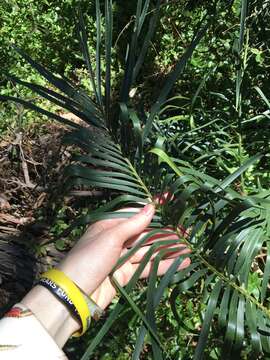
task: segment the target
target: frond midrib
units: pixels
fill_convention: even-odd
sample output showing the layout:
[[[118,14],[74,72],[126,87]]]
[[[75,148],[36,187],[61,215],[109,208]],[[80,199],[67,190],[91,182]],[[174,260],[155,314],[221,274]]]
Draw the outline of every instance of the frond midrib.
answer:
[[[198,258],[201,263],[210,271],[214,274],[228,286],[232,288],[242,295],[248,300],[252,303],[258,308],[269,318],[270,318],[270,310],[267,308],[260,302],[256,299],[242,287],[238,285],[218,270],[211,264],[200,254],[200,250],[198,249],[199,250],[194,249],[192,244],[185,238],[184,239],[180,232],[177,228],[176,230],[178,234],[180,238],[181,236],[181,241],[185,242],[185,243],[192,252],[193,255]]]

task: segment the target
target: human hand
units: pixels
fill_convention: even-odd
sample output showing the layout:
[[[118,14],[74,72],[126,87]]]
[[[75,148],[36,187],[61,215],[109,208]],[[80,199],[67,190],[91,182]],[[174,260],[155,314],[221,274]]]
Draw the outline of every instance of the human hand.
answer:
[[[153,205],[147,204],[140,212],[128,219],[123,218],[104,220],[98,222],[90,226],[86,232],[58,267],[75,282],[85,293],[90,294],[92,299],[104,310],[111,302],[116,293],[115,289],[111,283],[109,275],[119,258],[127,252],[141,237],[145,235],[152,218],[155,210]],[[174,233],[169,234],[161,234],[151,238],[130,258],[120,267],[115,271],[114,276],[121,286],[125,286],[129,281],[135,272],[144,256],[153,242],[164,240],[175,240],[175,244],[166,246],[168,253],[166,257],[159,262],[158,275],[163,275],[171,265],[176,257],[189,252],[184,244],[179,243],[178,236]],[[141,275],[141,279],[148,277],[151,271],[152,263],[153,259],[160,249],[157,249],[155,254],[145,268]],[[185,258],[178,269],[186,268],[190,263],[190,258]],[[177,251],[169,252],[169,248],[180,249]],[[123,209],[135,211],[138,209]]]
[[[128,219],[120,218],[100,221],[90,226],[86,232],[58,267],[68,276],[103,309],[109,305],[116,292],[110,281],[109,275],[119,259],[125,253],[148,232],[147,228],[150,224],[155,210],[153,205],[147,204],[140,212]],[[71,335],[80,329],[80,324],[78,320],[72,317],[67,307],[43,286],[37,285],[23,298],[22,303],[33,312],[54,339],[58,346],[62,347]],[[173,262],[175,257],[190,252],[184,244],[179,243],[179,237],[173,232],[167,235],[161,234],[148,239],[147,243],[143,246],[119,268],[112,274],[121,286],[126,286],[153,242],[161,240],[175,240],[175,244],[161,247],[168,248],[167,256],[159,262],[158,275],[164,274]],[[151,271],[153,258],[160,251],[159,247],[141,274],[142,278],[148,277]],[[187,267],[190,262],[189,258],[185,258],[178,269]],[[139,211],[137,209],[124,209],[129,210]],[[174,251],[169,250],[173,247]]]

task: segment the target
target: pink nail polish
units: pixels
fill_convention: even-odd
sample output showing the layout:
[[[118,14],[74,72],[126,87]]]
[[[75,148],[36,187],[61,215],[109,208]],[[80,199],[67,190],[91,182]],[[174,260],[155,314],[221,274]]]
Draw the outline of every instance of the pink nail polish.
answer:
[[[151,215],[153,212],[154,207],[153,206],[152,204],[148,204],[146,205],[145,205],[143,209],[142,208],[141,213],[147,216]]]

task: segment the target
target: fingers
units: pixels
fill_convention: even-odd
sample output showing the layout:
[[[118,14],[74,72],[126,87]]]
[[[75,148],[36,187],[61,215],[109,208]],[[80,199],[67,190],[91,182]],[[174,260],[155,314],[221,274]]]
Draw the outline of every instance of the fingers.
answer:
[[[84,235],[86,237],[89,239],[91,236],[91,238],[95,237],[102,232],[110,229],[127,220],[126,217],[122,217],[124,218],[118,218],[106,219],[98,221],[88,227]],[[116,211],[117,212],[124,212],[129,211],[134,213],[139,212],[140,208],[129,207],[131,208],[123,208]]]
[[[120,218],[116,219],[109,219],[97,221],[97,222],[89,226],[86,231],[84,235],[84,237],[91,238],[98,236],[101,232],[109,229],[119,224],[124,221],[125,221],[125,218]]]
[[[112,285],[108,276],[99,287],[98,289],[91,294],[91,298],[104,310],[111,302],[113,298],[116,294],[116,290]],[[130,262],[126,262],[121,268],[117,269],[113,276],[122,287],[126,286],[134,274],[140,264],[131,264]],[[158,275],[163,275],[169,268],[172,264],[175,259],[171,260],[162,260],[159,265],[158,271]],[[141,279],[149,276],[154,262],[150,262],[144,270],[141,275]],[[178,269],[179,270],[186,268],[191,263],[189,258],[183,260]]]
[[[175,258],[179,256],[180,255],[190,253],[190,250],[184,245],[186,244],[175,244],[171,245],[167,245],[163,246],[157,248],[151,258],[152,261],[159,253],[161,249],[162,250],[166,249],[166,255],[163,257],[170,258]],[[132,263],[137,263],[141,262],[143,258],[149,250],[150,248],[149,246],[145,246],[141,248],[128,260]]]
[[[171,230],[171,232],[163,233],[158,233],[148,238],[142,245],[143,246],[151,244],[157,241],[172,240],[176,240],[176,242],[179,238],[179,237],[176,233],[172,231],[172,229],[166,228],[162,229],[170,231]],[[147,231],[143,231],[139,236],[135,236],[128,240],[125,244],[126,248],[130,248],[134,246],[139,242],[141,241],[144,236],[148,234],[151,230],[145,230]]]
[[[161,205],[165,205],[166,204],[174,199],[174,194],[171,193],[167,191],[167,192],[162,193],[158,195],[154,196],[153,200]]]
[[[137,235],[144,231],[151,222],[152,218],[154,214],[155,210],[154,206],[151,204],[147,204],[140,212],[128,219],[118,224],[110,230],[112,236],[113,236],[118,239],[121,243],[123,243],[132,237]]]
[[[114,276],[117,280],[121,286],[126,286],[138,268],[139,267],[139,263],[134,264],[128,263],[126,263],[114,273]],[[168,270],[173,263],[174,263],[175,259],[164,259],[166,260],[161,260],[158,267],[157,275],[160,276],[164,275]],[[141,279],[149,277],[153,269],[153,261],[150,261],[145,267],[140,276]],[[182,270],[186,268],[190,265],[191,261],[189,258],[185,258],[181,263],[178,268],[178,271]]]
[[[121,286],[126,286],[138,268],[140,263],[132,264],[128,262],[123,265],[123,266],[116,270],[114,274],[113,275]],[[169,259],[161,260],[158,268],[157,275],[160,276],[164,275],[168,270],[175,260],[175,258],[173,259]],[[141,279],[149,277],[153,268],[153,261],[150,261],[145,267],[140,276]],[[178,268],[178,271],[182,270],[186,268],[190,265],[191,262],[189,258],[185,258],[181,263]]]
[[[158,276],[161,276],[165,274],[173,263],[174,263],[175,259],[168,259],[160,261],[157,273]],[[143,278],[148,278],[150,275],[153,268],[153,263],[151,260],[151,262],[147,264],[140,276],[141,280]],[[190,265],[191,262],[189,258],[185,258],[180,265],[179,264],[178,270],[182,270],[186,268]],[[134,272],[135,272],[139,265],[139,264],[134,265]]]

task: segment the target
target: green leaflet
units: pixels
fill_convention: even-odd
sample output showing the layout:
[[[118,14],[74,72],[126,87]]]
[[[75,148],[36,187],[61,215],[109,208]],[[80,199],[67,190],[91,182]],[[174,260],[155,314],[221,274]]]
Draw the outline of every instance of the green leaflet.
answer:
[[[260,88],[256,86],[255,89],[261,97],[269,109],[270,109],[270,103],[269,101]]]
[[[160,262],[160,257],[155,260],[155,267],[151,273],[148,289],[148,297],[151,297],[151,301],[149,303],[147,310],[147,316],[151,318],[152,321],[154,321],[154,315],[153,311],[158,305],[160,301],[164,291],[169,284],[176,271],[178,267],[186,256],[187,255],[182,255],[177,258],[170,267],[166,273],[161,280],[155,291],[154,290],[154,285],[156,281],[156,275],[158,263]],[[139,331],[134,351],[132,356],[132,360],[139,359],[140,353],[141,353],[147,329],[142,325]],[[155,358],[162,358],[162,355],[159,349],[154,344],[155,348]],[[148,312],[152,312],[151,314]]]
[[[98,127],[103,127],[102,119],[95,119],[95,115],[94,117],[93,114],[97,114],[98,110],[96,106],[92,100],[81,90],[77,90],[67,79],[61,78],[56,76],[39,64],[32,59],[19,48],[13,46],[17,53],[21,56],[34,68],[47,80],[53,85],[73,100],[79,103],[82,108],[86,113],[88,112],[90,116],[92,116],[92,122]]]
[[[262,158],[262,156],[263,155],[260,154],[256,155],[247,160],[243,165],[232,174],[222,181],[220,186],[223,190],[224,189],[229,185],[238,177],[245,171],[254,163]]]
[[[143,135],[143,141],[144,143],[149,134],[151,130],[153,121],[155,116],[159,111],[161,107],[166,100],[169,93],[176,81],[183,71],[185,67],[187,62],[191,56],[196,47],[204,35],[207,29],[208,25],[206,25],[201,29],[200,29],[194,38],[190,45],[186,51],[182,56],[176,65],[175,70],[170,73],[164,86],[161,90],[160,94],[154,105],[152,106],[151,111],[146,123]]]
[[[134,311],[140,317],[147,327],[150,333],[161,347],[163,347],[162,346],[155,330],[151,325],[147,319],[143,314],[140,309],[139,309],[131,298],[128,294],[123,287],[120,286],[120,285],[115,278],[112,277],[112,281],[122,296],[127,300]]]
[[[111,116],[110,112],[111,102],[111,71],[112,37],[113,28],[112,9],[112,0],[105,0],[105,20],[106,24],[105,35],[105,62],[106,66],[105,83],[105,109],[106,123],[108,128],[110,129],[111,127]]]
[[[12,101],[19,104],[23,105],[24,107],[37,112],[59,122],[74,128],[80,128],[80,125],[76,124],[75,123],[55,114],[50,112],[31,103],[22,99],[15,97],[0,95],[0,100],[3,101]]]
[[[123,182],[120,183],[120,179],[118,182],[113,182],[109,180],[107,180],[108,182],[103,181],[99,179],[97,180],[92,180],[81,178],[69,178],[66,182],[66,187],[69,188],[75,186],[79,186],[81,185],[95,187],[101,188],[110,189],[121,191],[125,193],[129,193],[135,195],[139,195],[146,196],[146,195],[143,191],[139,191],[136,187],[133,187],[133,183],[129,183],[125,182],[123,186]]]
[[[78,25],[78,29],[77,29],[79,36],[80,41],[83,55],[87,68],[89,74],[90,82],[90,83],[95,94],[96,102],[97,102],[101,101],[97,93],[96,84],[93,70],[90,58],[88,46],[87,41],[87,36],[82,12],[80,6],[79,8]]]
[[[94,169],[89,168],[78,165],[73,164],[66,168],[64,172],[65,176],[68,176],[90,178],[93,176],[96,178],[108,178],[106,177],[113,178],[122,178],[136,182],[138,180],[137,179],[125,173],[125,174],[118,172],[109,171],[105,171]]]
[[[88,123],[92,123],[91,116],[79,110],[80,106],[80,105],[71,99],[56,92],[39,85],[34,84],[23,81],[14,76],[8,75],[6,75],[7,78],[18,84],[28,88],[30,89],[44,98],[61,107],[67,110],[68,110],[83,120]]]
[[[94,353],[93,352],[107,332],[109,330],[120,313],[123,306],[119,301],[118,303],[106,322],[94,339],[86,351],[81,360],[88,360],[89,356]],[[149,261],[157,246],[159,246],[159,243],[156,243],[151,246],[149,250],[145,255],[142,261],[131,279],[128,284],[125,288],[125,294],[128,294],[132,290],[139,278],[142,272],[146,265]],[[148,238],[154,234],[153,233],[145,235],[143,242],[146,242]],[[159,228],[155,233],[159,233]]]
[[[205,347],[206,347],[208,335],[213,317],[215,312],[218,300],[222,286],[222,284],[219,280],[215,285],[211,293],[211,295],[208,302],[206,311],[204,317],[203,326],[201,330],[199,340],[197,345],[196,348],[194,356],[194,360],[202,360]]]
[[[157,155],[161,160],[162,161],[168,164],[175,173],[179,176],[183,175],[182,173],[170,158],[164,151],[158,148],[153,148],[155,149],[150,150],[150,152]]]
[[[146,36],[145,36],[143,45],[139,56],[134,67],[132,77],[134,83],[136,79],[143,64],[146,55],[149,48],[150,43],[155,31],[159,14],[160,4],[160,0],[158,0],[155,9],[154,16],[151,17],[148,30]],[[140,34],[145,18],[147,9],[148,9],[149,4],[149,0],[146,0],[145,3],[143,10],[140,17],[138,26],[137,27],[137,31],[138,35]]]
[[[251,338],[252,346],[256,355],[257,355],[262,351],[262,347],[259,332],[258,334],[257,328],[256,309],[254,305],[248,301],[246,305],[246,314],[245,312],[246,319],[251,336]]]
[[[270,244],[268,241],[267,243],[267,255],[266,262],[264,270],[262,285],[261,290],[261,301],[264,302],[266,294],[267,287],[269,282],[270,274]]]
[[[160,1],[156,1],[154,9],[150,0],[138,0],[131,38],[127,42],[127,55],[121,91],[113,86],[111,68],[114,53],[113,4],[111,0],[104,0],[104,9],[100,10],[100,1],[96,0],[96,36],[95,73],[89,52],[83,15],[80,10],[77,25],[80,42],[93,94],[93,99],[64,77],[57,76],[33,60],[21,50],[16,48],[21,57],[49,82],[50,89],[9,76],[10,80],[33,91],[40,96],[63,109],[71,112],[89,125],[87,129],[20,98],[1,96],[1,100],[14,102],[77,129],[65,136],[65,143],[75,147],[77,154],[65,172],[65,186],[84,188],[92,187],[105,189],[105,205],[77,219],[68,230],[102,219],[127,218],[133,215],[135,211],[114,212],[124,206],[140,208],[153,200],[155,195],[170,192],[171,198],[165,205],[157,204],[157,213],[150,225],[151,231],[122,257],[114,269],[120,266],[153,236],[159,233],[170,234],[172,230],[160,230],[165,225],[182,225],[187,231],[180,237],[192,250],[190,267],[177,274],[177,268],[185,256],[177,258],[161,280],[157,280],[157,271],[164,252],[155,258],[147,290],[146,311],[142,311],[130,294],[157,247],[175,243],[164,240],[153,244],[125,289],[119,288],[121,296],[125,298],[141,323],[132,359],[139,359],[148,332],[154,359],[163,359],[155,316],[155,311],[167,287],[174,288],[171,295],[171,307],[180,326],[187,328],[185,322],[178,313],[176,298],[188,290],[190,295],[200,281],[202,285],[202,300],[206,305],[199,339],[194,358],[201,359],[205,350],[213,319],[225,334],[224,354],[238,354],[244,343],[251,343],[254,353],[259,356],[270,350],[269,317],[267,290],[270,275],[269,238],[270,221],[269,194],[262,189],[260,193],[249,196],[243,195],[235,185],[235,180],[247,174],[262,158],[261,154],[253,156],[244,162],[238,152],[237,141],[230,139],[229,129],[235,131],[236,124],[220,118],[219,112],[212,118],[195,124],[195,113],[202,89],[210,74],[204,76],[191,99],[178,95],[167,101],[174,84],[181,74],[207,29],[208,25],[201,27],[167,79],[154,104],[141,104],[130,95],[130,91],[141,87],[139,74],[156,28],[159,15]],[[241,89],[244,72],[244,48],[248,0],[243,0],[236,62],[239,66],[236,76],[236,108],[239,132],[243,123],[241,115]],[[125,306],[119,302],[87,349],[83,359],[88,359],[121,314]],[[230,175],[221,179],[204,173],[202,164],[219,160],[220,167],[228,170],[227,163],[232,156],[239,156],[239,167],[229,171]],[[267,252],[263,253],[265,262],[258,287],[259,298],[249,291],[248,285],[256,258],[267,247]],[[176,125],[184,127],[190,119],[191,129],[180,134],[175,132],[170,140],[162,133],[155,134],[164,126]],[[226,107],[230,107],[231,99],[220,93],[212,92],[218,101],[222,100]],[[214,146],[207,150],[200,142],[200,133]],[[268,108],[270,102],[260,89],[255,88]],[[180,149],[182,159],[174,159],[171,154]],[[194,152],[193,161],[189,161],[189,152]],[[181,107],[175,105],[174,101],[181,101]],[[247,123],[258,118],[246,119]],[[268,118],[269,114],[265,112],[262,116]]]
[[[111,162],[107,160],[100,159],[91,157],[92,156],[84,155],[78,155],[73,157],[74,161],[78,161],[84,163],[86,163],[102,167],[106,168],[110,168],[115,169],[128,174],[132,174],[131,170],[128,168],[117,163]]]

